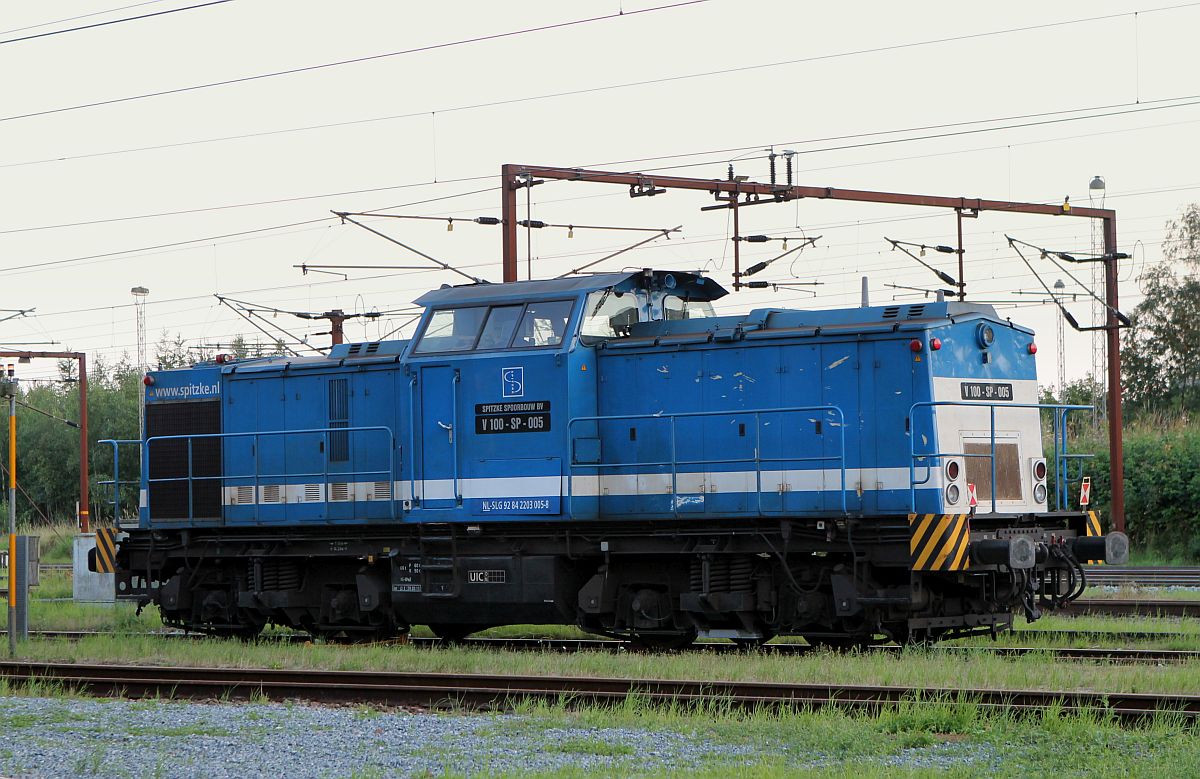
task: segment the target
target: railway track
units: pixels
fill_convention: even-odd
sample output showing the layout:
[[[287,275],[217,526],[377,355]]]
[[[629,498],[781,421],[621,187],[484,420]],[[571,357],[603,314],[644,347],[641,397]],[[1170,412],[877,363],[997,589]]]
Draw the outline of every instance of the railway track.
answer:
[[[1200,650],[1185,650],[1133,647],[1050,647],[1026,645],[960,645],[945,644],[935,647],[940,651],[967,654],[985,654],[1015,657],[1030,655],[1043,655],[1054,659],[1105,662],[1127,664],[1154,664],[1200,662]],[[451,646],[466,648],[521,652],[547,652],[566,653],[592,651],[619,653],[640,651],[626,642],[603,639],[496,638],[467,638]],[[735,654],[749,651],[772,655],[803,655],[819,650],[811,645],[795,643],[771,643],[749,650],[730,643],[710,643],[700,642],[682,651],[702,653]],[[203,640],[206,635],[176,631],[124,634],[101,631],[30,631],[30,637],[73,641],[101,635],[126,635],[172,639]],[[1026,635],[1033,634],[1043,637],[1077,637],[1111,638],[1111,634],[1065,631],[1027,631]],[[412,637],[401,643],[426,649],[445,648],[447,643],[435,638]],[[304,643],[313,640],[306,634],[284,634],[258,639],[263,642]],[[892,644],[867,646],[864,651],[901,654],[906,648]],[[1167,639],[1184,634],[1172,633],[1129,634],[1143,639]]]
[[[1200,617],[1200,600],[1142,599],[1081,599],[1068,604],[1065,608],[1053,613],[1068,615],[1138,616]]]
[[[971,702],[984,708],[1035,713],[1052,707],[1071,712],[1105,712],[1127,721],[1140,721],[1166,711],[1194,720],[1200,713],[1200,696],[1165,694],[1027,690],[970,689],[841,684],[806,684],[711,680],[685,680],[386,672],[256,669],[194,668],[0,661],[0,675],[14,682],[51,681],[87,693],[135,698],[154,697],[244,700],[262,696],[275,700],[288,699],[333,704],[368,703],[386,706],[505,708],[520,700],[569,701],[574,704],[617,704],[630,697],[659,704],[701,704],[713,702],[745,708],[777,707],[812,708],[831,706],[845,709],[875,711],[916,699]]]
[[[1089,586],[1125,586],[1129,585],[1144,587],[1200,587],[1200,567],[1164,566],[1109,566],[1092,565],[1084,567]]]

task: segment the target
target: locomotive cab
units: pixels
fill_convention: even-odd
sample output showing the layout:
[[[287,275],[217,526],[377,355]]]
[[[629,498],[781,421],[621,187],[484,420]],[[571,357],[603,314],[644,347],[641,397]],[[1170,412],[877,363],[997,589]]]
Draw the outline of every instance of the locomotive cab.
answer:
[[[562,456],[569,448],[569,420],[598,414],[594,344],[631,335],[641,324],[712,315],[711,300],[726,293],[718,285],[695,274],[646,271],[641,273],[603,274],[580,278],[441,288],[416,300],[427,309],[405,362],[410,382],[411,447],[409,493],[412,511],[442,511],[445,518],[577,515],[563,505],[570,495],[569,462]]]

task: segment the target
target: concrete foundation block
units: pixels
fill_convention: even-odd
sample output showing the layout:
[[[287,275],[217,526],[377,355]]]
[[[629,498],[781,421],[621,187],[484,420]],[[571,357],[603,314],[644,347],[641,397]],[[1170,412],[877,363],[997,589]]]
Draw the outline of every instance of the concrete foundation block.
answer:
[[[88,569],[89,552],[95,548],[95,533],[87,533],[74,536],[73,553],[73,598],[75,602],[98,603],[115,603],[115,576],[111,573],[95,573]]]

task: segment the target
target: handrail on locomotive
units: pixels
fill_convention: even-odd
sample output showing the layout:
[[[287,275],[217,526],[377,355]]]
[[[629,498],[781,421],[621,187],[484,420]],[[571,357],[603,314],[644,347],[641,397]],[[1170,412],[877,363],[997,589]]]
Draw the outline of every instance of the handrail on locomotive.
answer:
[[[122,486],[140,485],[140,479],[120,479],[120,446],[138,446],[140,455],[141,440],[136,439],[102,439],[97,441],[97,444],[110,444],[112,448],[113,460],[113,479],[97,481],[97,486],[113,486],[113,498],[108,502],[113,511],[113,522],[118,528],[123,524],[120,509],[120,490]],[[136,513],[131,524],[137,525]]]
[[[298,479],[321,476],[323,484],[328,482],[331,474],[341,477],[358,476],[387,476],[389,483],[396,478],[394,432],[387,426],[359,426],[349,427],[181,435],[153,436],[145,440],[142,477],[148,488],[151,484],[186,481],[188,485],[188,521],[195,520],[194,482],[199,481],[220,481],[224,487],[229,482],[252,481],[256,496],[263,479],[284,478]],[[323,459],[324,469],[319,472],[301,472],[261,473],[259,467],[262,450],[259,444],[260,438],[266,436],[310,435],[321,434],[324,450],[330,448],[330,437],[333,433],[349,435],[355,433],[380,433],[387,437],[388,469],[371,469],[330,472],[328,459]],[[254,474],[205,476],[194,476],[193,444],[195,439],[229,439],[234,438],[253,438]],[[151,478],[148,472],[150,444],[172,440],[186,440],[188,453],[186,476]],[[395,500],[389,500],[390,519],[395,519]],[[254,503],[256,521],[260,519],[260,502],[256,499]]]
[[[1069,412],[1077,410],[1094,410],[1093,406],[1088,405],[962,401],[924,401],[911,404],[908,417],[910,432],[909,440],[910,448],[909,468],[910,474],[910,511],[915,512],[917,487],[930,481],[932,477],[932,469],[927,460],[941,461],[945,458],[955,457],[968,458],[988,458],[991,468],[991,512],[997,513],[996,464],[996,409],[1025,409],[1054,410],[1052,417],[1052,435],[1056,480],[1056,505],[1058,510],[1064,510],[1068,503],[1069,463],[1073,460],[1078,460],[1082,471],[1082,460],[1094,458],[1093,454],[1072,454],[1068,452],[1066,438],[1066,417]],[[917,453],[916,448],[916,411],[920,408],[932,408],[940,406],[952,406],[974,408],[987,408],[989,412],[989,437],[990,449],[989,453],[939,452]],[[919,461],[924,463],[925,478],[918,480],[916,476]]]
[[[572,476],[568,481],[568,505],[573,506],[573,476],[576,468],[614,468],[642,466],[671,468],[672,485],[672,514],[679,517],[679,491],[678,486],[679,466],[753,464],[756,481],[757,512],[760,517],[768,515],[762,506],[762,463],[788,463],[838,461],[840,474],[840,502],[842,515],[848,513],[846,494],[846,457],[844,413],[837,405],[805,406],[721,411],[685,412],[666,414],[639,414],[575,417],[568,421],[568,440],[576,441],[570,432],[576,424],[591,422],[598,424],[609,421],[643,419],[668,421],[670,425],[670,443],[671,459],[667,461],[631,461],[596,463],[580,463],[575,460],[576,454],[573,449],[570,465]],[[762,457],[762,415],[820,412],[836,416],[836,427],[839,437],[839,449],[836,455],[798,457]],[[745,458],[705,458],[689,460],[678,460],[676,420],[680,418],[747,416],[753,415],[755,423],[754,456]]]

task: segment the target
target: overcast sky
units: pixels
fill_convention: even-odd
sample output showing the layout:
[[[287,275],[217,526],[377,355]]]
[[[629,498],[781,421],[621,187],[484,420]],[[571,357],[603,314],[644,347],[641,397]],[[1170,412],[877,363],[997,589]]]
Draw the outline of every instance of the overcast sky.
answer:
[[[1139,271],[1160,261],[1165,222],[1200,195],[1200,156],[1194,151],[1200,99],[1195,50],[1200,2],[1172,6],[1126,0],[1055,3],[813,3],[716,0],[631,13],[668,4],[605,2],[420,3],[242,0],[22,41],[16,38],[195,5],[205,0],[6,3],[0,13],[0,199],[0,307],[37,309],[34,315],[0,323],[2,343],[49,341],[111,359],[137,352],[132,286],[149,287],[147,318],[151,344],[165,331],[195,344],[224,343],[255,330],[213,300],[213,292],[283,309],[397,312],[347,330],[351,339],[376,338],[406,321],[402,311],[424,290],[460,280],[446,271],[345,271],[350,277],[300,273],[295,264],[414,265],[424,261],[365,231],[327,218],[331,209],[462,217],[499,215],[499,170],[502,163],[596,167],[722,178],[731,158],[738,174],[766,179],[765,147],[797,150],[797,183],[868,189],[1087,205],[1092,176],[1107,178],[1106,205],[1117,210],[1120,248],[1135,255],[1122,269],[1122,308],[1137,305]],[[743,211],[743,233],[822,236],[816,247],[777,264],[758,278],[823,282],[815,298],[794,290],[742,292],[722,301],[723,313],[764,306],[831,307],[858,305],[860,276],[870,276],[873,303],[918,300],[885,284],[937,287],[936,277],[886,244],[883,236],[924,243],[954,243],[954,212],[803,201]],[[532,218],[559,223],[683,228],[682,234],[596,267],[705,268],[728,284],[732,253],[727,212],[701,212],[710,196],[680,191],[632,201],[623,187],[556,181],[533,189]],[[1042,289],[1003,240],[1005,232],[1050,249],[1087,252],[1092,240],[1089,220],[988,214],[966,224],[968,297],[993,300]],[[375,219],[369,224],[439,259],[491,280],[500,279],[500,229],[467,223]],[[542,230],[533,237],[534,276],[553,277],[641,238],[627,232]],[[1046,385],[1057,381],[1056,309],[1033,305],[1003,312],[1039,331],[1039,376]],[[441,44],[440,48],[158,96],[141,95]],[[1067,333],[1067,376],[1080,377],[1091,367],[1091,336]],[[1083,287],[1035,256],[1047,282],[1086,296]],[[302,336],[328,328],[282,315],[275,321]],[[779,244],[746,246],[751,261],[779,253]],[[26,378],[53,375],[53,364],[23,367]],[[1092,310],[1083,297],[1069,307],[1086,323]],[[953,272],[951,255],[927,256]],[[1070,268],[1089,285],[1090,268]]]

